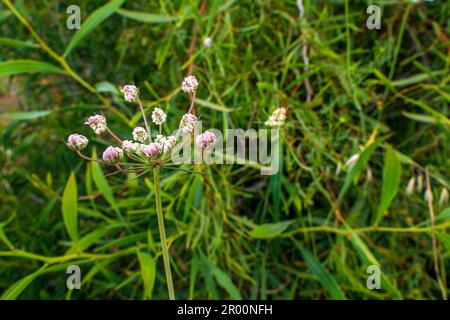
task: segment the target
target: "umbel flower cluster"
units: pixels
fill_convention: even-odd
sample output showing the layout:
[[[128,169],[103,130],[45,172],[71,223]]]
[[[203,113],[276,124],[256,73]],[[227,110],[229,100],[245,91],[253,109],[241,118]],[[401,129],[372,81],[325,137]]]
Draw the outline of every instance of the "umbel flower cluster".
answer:
[[[145,164],[149,164],[154,167],[161,166],[163,158],[176,146],[180,133],[187,134],[191,134],[194,130],[195,123],[198,119],[192,112],[193,100],[191,103],[191,107],[187,113],[183,115],[179,124],[179,128],[175,135],[165,136],[162,133],[162,125],[167,120],[167,115],[162,108],[155,108],[152,113],[151,117],[153,124],[158,127],[158,134],[153,138],[150,130],[139,95],[139,91],[137,87],[133,85],[125,85],[121,91],[126,102],[137,102],[142,113],[145,127],[139,127],[134,128],[131,134],[133,140],[122,140],[111,131],[104,116],[97,114],[89,117],[85,123],[91,127],[95,134],[100,135],[107,132],[119,145],[113,146],[108,146],[102,156],[102,161],[96,159],[96,161],[115,166],[122,172],[121,165],[135,166],[141,163],[145,168]],[[82,157],[88,160],[93,160],[80,152],[86,148],[89,141],[85,136],[75,133],[69,136],[66,143],[69,148],[75,151]],[[211,148],[216,141],[216,136],[210,130],[195,137],[195,142],[204,149]],[[192,75],[185,78],[181,86],[182,91],[189,93],[191,100],[195,95],[198,84],[197,79]],[[126,155],[128,159],[133,160],[138,163],[121,163]]]

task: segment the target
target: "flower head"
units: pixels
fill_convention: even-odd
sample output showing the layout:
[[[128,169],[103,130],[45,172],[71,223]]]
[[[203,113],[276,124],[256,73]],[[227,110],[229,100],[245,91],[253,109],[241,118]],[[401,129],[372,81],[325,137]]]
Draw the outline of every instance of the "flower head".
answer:
[[[449,199],[449,193],[447,189],[447,188],[444,187],[441,192],[439,200],[439,204],[442,208],[443,207],[448,203]]]
[[[185,133],[189,133],[193,131],[195,122],[197,120],[196,116],[190,113],[185,113],[187,114],[184,114],[180,122],[180,129]]]
[[[141,146],[141,150],[143,154],[149,157],[154,158],[158,157],[162,152],[162,148],[160,144],[155,142],[147,145],[143,145]]]
[[[265,123],[266,126],[273,127],[280,127],[284,125],[286,118],[286,109],[282,107],[277,109],[276,109]]]
[[[136,100],[138,96],[138,89],[136,86],[132,85],[125,85],[121,91],[124,95],[124,99],[128,102],[132,102]]]
[[[160,144],[163,150],[163,152],[165,152],[172,149],[175,145],[176,141],[176,137],[174,135],[166,137],[162,135],[157,135],[155,142],[156,142]]]
[[[203,45],[208,48],[211,47],[212,43],[212,39],[209,37],[207,37],[203,39]]]
[[[85,123],[91,127],[95,133],[96,134],[100,134],[105,131],[106,131],[107,127],[107,125],[105,117],[101,115],[93,115],[95,116],[90,116]]]
[[[122,143],[122,149],[127,153],[136,153],[140,150],[140,146],[139,143],[127,140],[124,140]]]
[[[353,155],[345,162],[345,166],[346,165],[348,169],[352,169],[354,165],[355,165],[358,160],[360,156],[359,153],[357,153]]]
[[[146,130],[144,128],[140,127],[136,127],[133,131],[132,135],[134,140],[139,142],[141,143],[145,143],[145,142],[148,138],[148,134]]]
[[[216,137],[214,133],[210,131],[206,131],[205,133],[201,134],[196,137],[196,143],[202,146],[202,148],[206,148],[205,149],[210,147],[213,146],[216,141]]]
[[[123,151],[122,149],[117,147],[109,146],[103,153],[102,157],[103,161],[109,164],[116,164],[122,160],[123,156]]]
[[[165,122],[165,121],[167,117],[166,113],[161,109],[156,107],[152,113],[152,120],[156,125],[160,125]]]
[[[88,140],[85,136],[77,134],[71,134],[68,138],[66,143],[69,148],[75,151],[80,151],[84,149],[87,145],[89,141]]]
[[[191,75],[187,77],[186,77],[182,83],[181,88],[185,93],[193,94],[195,92],[198,85],[198,82],[195,76]]]

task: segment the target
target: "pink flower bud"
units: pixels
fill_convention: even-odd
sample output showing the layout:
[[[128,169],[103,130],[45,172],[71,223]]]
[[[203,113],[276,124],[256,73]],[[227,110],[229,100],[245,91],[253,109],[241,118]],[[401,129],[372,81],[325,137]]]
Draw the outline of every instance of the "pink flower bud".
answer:
[[[197,120],[196,116],[190,113],[185,113],[187,114],[184,114],[180,122],[180,129],[185,133],[189,133],[193,131],[195,122]]]
[[[89,141],[88,140],[85,136],[77,134],[71,134],[68,138],[67,142],[67,146],[71,149],[75,151],[80,151],[84,149],[87,145]]]
[[[139,148],[139,143],[133,142],[128,140],[124,140],[122,143],[122,149],[127,153],[136,153],[139,151],[140,147]]]
[[[163,148],[163,152],[165,152],[172,149],[175,145],[176,141],[176,137],[174,136],[170,136],[166,137],[162,135],[157,135],[155,142],[159,143],[162,148]]]
[[[191,76],[186,77],[182,83],[181,89],[186,93],[187,93],[191,94],[195,92],[198,85],[198,82],[194,75],[189,75]]]
[[[205,149],[213,146],[216,141],[216,137],[215,134],[210,131],[206,131],[205,133],[201,134],[196,137],[196,143],[202,146],[202,148],[206,148]]]
[[[109,164],[116,164],[121,161],[123,157],[123,150],[117,147],[109,146],[104,152],[102,156],[103,160],[104,161]]]
[[[136,100],[138,96],[138,89],[136,86],[132,85],[125,85],[121,91],[124,95],[124,99],[128,102],[132,102]]]
[[[155,142],[156,143],[151,143],[148,145],[143,145],[141,146],[141,150],[143,153],[145,155],[149,157],[154,158],[158,157],[162,152],[162,149],[160,144]]]
[[[106,119],[101,115],[93,115],[95,116],[90,116],[85,123],[86,124],[90,126],[96,134],[100,134],[105,131],[106,131],[107,127]]]

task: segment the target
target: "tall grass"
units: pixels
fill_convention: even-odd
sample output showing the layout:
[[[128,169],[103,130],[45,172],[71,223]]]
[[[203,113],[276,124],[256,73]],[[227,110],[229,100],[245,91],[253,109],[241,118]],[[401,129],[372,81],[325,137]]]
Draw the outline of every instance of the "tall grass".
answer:
[[[189,100],[178,92],[179,85],[191,66],[200,83],[197,100],[204,124],[212,128],[261,128],[274,107],[288,106],[288,121],[282,132],[281,171],[273,176],[262,176],[256,167],[237,165],[198,165],[206,176],[166,170],[161,172],[160,183],[175,289],[178,299],[443,299],[448,293],[450,208],[438,200],[444,188],[450,189],[449,34],[449,2],[377,1],[382,8],[382,30],[366,29],[368,1],[304,1],[304,12],[301,17],[296,1],[207,1],[203,11],[200,1],[80,1],[83,22],[95,27],[82,37],[66,29],[66,9],[70,1],[53,1],[45,6],[36,2],[2,0],[0,7],[0,166],[0,290],[2,298],[49,299],[168,299],[157,220],[156,188],[150,177],[119,177],[68,152],[61,140],[79,127],[80,121],[102,106],[115,131],[126,137],[140,119],[119,96],[116,85],[133,82],[145,93],[144,108],[148,114],[156,106],[162,106],[177,119],[189,109]],[[76,191],[77,229],[66,230],[63,215],[64,192],[68,187]],[[82,268],[82,290],[68,291],[66,267],[75,264]],[[367,266],[381,266],[381,291],[366,288]],[[415,177],[414,192],[405,192],[410,178]],[[344,164],[354,154],[360,155],[352,167]],[[191,55],[190,48],[197,24],[198,37]],[[107,140],[92,137],[102,150]],[[212,37],[212,47],[203,46],[202,39]],[[104,15],[91,15],[102,6]],[[428,189],[434,197],[423,198]]]

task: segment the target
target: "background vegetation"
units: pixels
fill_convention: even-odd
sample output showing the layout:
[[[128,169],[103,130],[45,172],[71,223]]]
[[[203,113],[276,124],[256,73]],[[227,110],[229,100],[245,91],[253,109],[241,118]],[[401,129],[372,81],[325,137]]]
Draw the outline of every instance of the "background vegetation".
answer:
[[[174,127],[188,107],[188,98],[178,89],[192,62],[195,76],[200,80],[197,109],[207,128],[260,128],[274,107],[288,106],[288,123],[282,130],[282,170],[274,176],[261,176],[257,168],[238,165],[220,165],[199,168],[207,172],[205,176],[176,171],[163,171],[162,184],[167,233],[169,237],[176,296],[181,299],[442,299],[448,292],[450,208],[439,196],[450,183],[450,139],[449,100],[450,30],[448,1],[306,1],[302,18],[296,1],[209,0],[201,11],[201,1],[68,1],[11,1],[24,20],[20,21],[3,0],[0,5],[0,289],[1,298],[44,299],[167,299],[167,293],[160,249],[151,177],[107,176],[112,170],[84,161],[68,150],[62,140],[75,131],[90,138],[89,152],[102,152],[108,142],[105,137],[95,137],[83,123],[85,118],[103,107],[113,130],[128,138],[140,116],[117,95],[117,87],[132,82],[140,87],[148,112],[160,105],[169,113],[169,127]],[[90,22],[104,20],[73,45],[75,32],[66,28],[66,8],[72,4],[80,5],[83,24],[95,10],[106,5]],[[71,241],[61,214],[63,189],[77,192],[77,241]],[[83,280],[81,290],[67,291],[65,269],[72,264],[81,265]],[[374,2],[382,7],[382,30],[368,30],[366,8]],[[382,271],[382,290],[366,289],[367,266],[377,263]],[[359,159],[353,167],[344,166],[348,159],[359,152]],[[27,20],[43,40],[42,44],[24,24]],[[405,192],[409,179],[414,178],[414,193]],[[213,39],[209,49],[201,42],[206,36]],[[192,41],[198,24],[198,41]],[[423,198],[427,189],[434,197]]]

